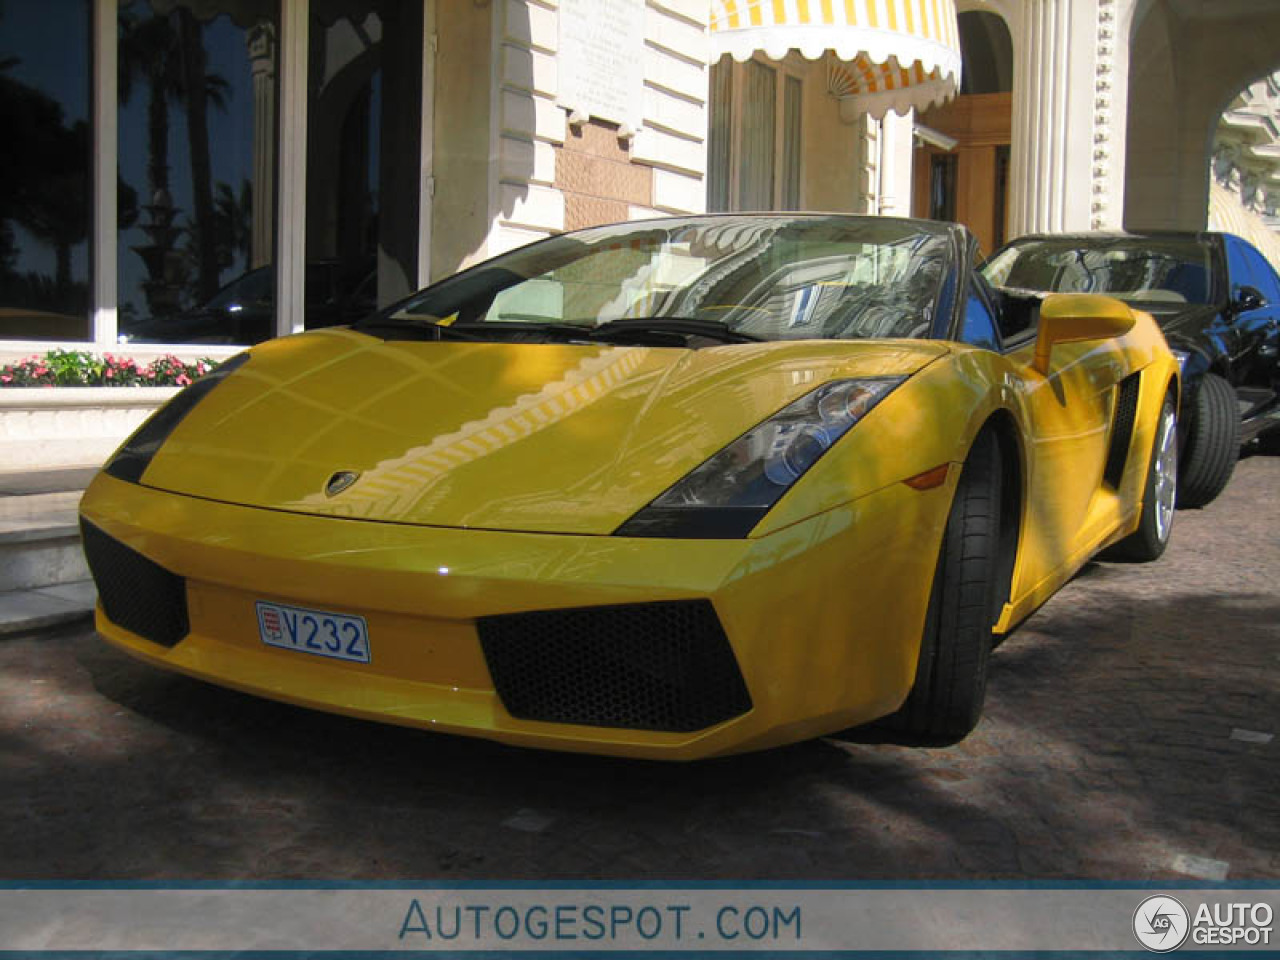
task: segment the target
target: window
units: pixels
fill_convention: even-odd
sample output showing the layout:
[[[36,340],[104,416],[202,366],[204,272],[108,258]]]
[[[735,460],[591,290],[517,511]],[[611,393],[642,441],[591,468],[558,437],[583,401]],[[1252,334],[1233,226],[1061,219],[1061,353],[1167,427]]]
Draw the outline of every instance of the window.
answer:
[[[975,277],[970,284],[962,330],[959,338],[961,342],[992,351],[998,351],[1000,342],[992,312],[980,287],[980,283]]]
[[[1231,285],[1230,296],[1234,297],[1241,285],[1251,285],[1260,292],[1269,305],[1280,305],[1280,287],[1274,270],[1266,259],[1251,245],[1232,238],[1227,238],[1227,242]]]
[[[1032,239],[1018,242],[997,253],[982,269],[985,279],[994,286],[1024,290],[1081,293],[1101,293],[1135,302],[1210,303],[1211,251],[1205,244],[1193,239],[1136,238],[1096,239],[1084,242],[1071,238],[1055,239]]]
[[[6,141],[0,152],[0,337],[20,339],[77,340],[89,339],[89,235],[91,220],[90,177],[90,6],[88,0],[45,0],[41,3],[13,2],[0,5],[0,117],[4,118]],[[121,207],[130,201],[122,189]]]
[[[448,279],[409,301],[386,320],[417,318],[450,319],[455,333],[466,338],[538,334],[529,325],[550,323],[574,325],[586,338],[602,326],[621,319],[720,324],[741,335],[766,340],[912,338],[927,336],[950,270],[950,235],[941,227],[886,218],[855,222],[838,217],[780,215],[728,226],[695,220],[668,220],[658,229],[640,222],[583,231],[513,251],[482,269]],[[408,325],[415,335],[421,336],[421,325]],[[546,332],[562,338],[564,328]],[[487,323],[485,330],[466,325]]]
[[[710,81],[710,123],[708,153],[707,203],[709,211],[799,209],[802,205],[801,179],[803,83],[788,64],[776,64],[753,60],[739,64],[726,56],[712,67]]]
[[[118,212],[118,304],[120,339],[155,342],[253,343],[274,335],[275,315],[271,268],[275,252],[275,199],[278,8],[274,0],[131,0],[120,4],[118,16],[118,156],[121,200]],[[254,298],[240,295],[241,288],[255,292]]]
[[[955,219],[956,184],[957,170],[957,157],[952,154],[932,154],[930,160],[929,219],[951,221]]]
[[[306,254],[308,275],[324,268],[335,280],[328,301],[308,297],[304,307],[306,328],[354,322],[379,302],[386,305],[417,290],[422,94],[423,4],[388,0],[334,0],[326,5],[313,4],[309,31],[308,132],[306,167]]]

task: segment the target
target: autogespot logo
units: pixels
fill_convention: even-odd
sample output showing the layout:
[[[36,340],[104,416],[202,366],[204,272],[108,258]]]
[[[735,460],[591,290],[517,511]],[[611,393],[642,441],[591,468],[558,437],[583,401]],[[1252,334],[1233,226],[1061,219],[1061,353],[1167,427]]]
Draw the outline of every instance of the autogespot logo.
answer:
[[[1133,931],[1139,942],[1147,949],[1154,952],[1163,953],[1175,950],[1185,942],[1189,932],[1190,918],[1186,909],[1177,899],[1166,895],[1154,895],[1141,902],[1133,915]]]

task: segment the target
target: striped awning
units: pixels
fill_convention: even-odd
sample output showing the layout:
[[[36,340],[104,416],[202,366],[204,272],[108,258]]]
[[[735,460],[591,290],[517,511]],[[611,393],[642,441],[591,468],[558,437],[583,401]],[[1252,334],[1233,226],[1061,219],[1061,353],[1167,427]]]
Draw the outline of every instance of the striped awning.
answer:
[[[1211,184],[1208,224],[1210,230],[1235,234],[1253,244],[1270,262],[1280,272],[1280,235],[1273,231],[1258,214],[1244,207],[1236,194],[1215,182]]]
[[[945,101],[959,90],[961,58],[954,0],[713,0],[710,27],[711,63],[727,53],[742,62],[759,52],[780,61],[794,49],[809,60],[828,57],[828,88],[856,113],[867,112],[878,118],[891,109],[901,114]]]

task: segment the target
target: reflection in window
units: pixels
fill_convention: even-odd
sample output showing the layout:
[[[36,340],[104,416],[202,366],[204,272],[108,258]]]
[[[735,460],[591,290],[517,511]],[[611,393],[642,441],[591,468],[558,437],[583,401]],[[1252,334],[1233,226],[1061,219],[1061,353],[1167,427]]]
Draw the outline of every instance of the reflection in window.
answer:
[[[306,253],[309,276],[329,278],[327,284],[309,285],[304,308],[307,328],[354,322],[380,305],[401,299],[418,288],[417,275],[421,163],[420,128],[422,85],[422,4],[385,0],[332,0],[313,4],[310,28],[307,175]]]
[[[278,8],[274,0],[129,0],[120,4],[118,20],[119,100],[119,165],[123,194],[137,198],[119,207],[119,328],[123,339],[168,342],[254,343],[275,333],[274,290],[267,284],[274,255]],[[239,289],[268,290],[265,296],[244,297]]]
[[[1193,238],[1146,239],[1140,238],[1099,239],[1085,243],[1066,238],[1021,241],[1002,250],[982,269],[987,281],[997,286],[1024,290],[1078,293],[1101,293],[1132,301],[1209,303],[1211,270],[1210,250],[1205,243]]]
[[[89,132],[90,8],[88,0],[44,0],[40,3],[11,2],[0,5],[0,124],[8,135],[0,154],[0,337],[23,339],[88,339],[89,333],[90,136]]]

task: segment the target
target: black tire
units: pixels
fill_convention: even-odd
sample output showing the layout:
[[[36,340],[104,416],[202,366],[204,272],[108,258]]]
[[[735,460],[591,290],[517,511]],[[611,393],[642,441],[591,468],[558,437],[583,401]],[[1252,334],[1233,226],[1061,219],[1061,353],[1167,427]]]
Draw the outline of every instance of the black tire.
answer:
[[[1227,485],[1238,459],[1240,444],[1240,419],[1235,391],[1229,382],[1214,373],[1207,373],[1203,377],[1189,410],[1184,413],[1187,435],[1179,467],[1178,508],[1200,508],[1213,501]]]
[[[956,740],[968,734],[979,722],[984,701],[995,611],[995,588],[1000,537],[1002,471],[999,446],[994,433],[987,429],[979,435],[964,465],[951,508],[935,574],[914,684],[905,704],[887,720],[892,728],[929,739]]]
[[[1157,495],[1158,470],[1157,464],[1162,436],[1160,422],[1158,422],[1143,493],[1142,510],[1138,529],[1132,534],[1107,549],[1102,555],[1102,559],[1126,562],[1150,562],[1159,558],[1167,546],[1173,517],[1171,507],[1163,529],[1158,516],[1159,507]],[[1175,416],[1175,408],[1172,396],[1167,396],[1161,410],[1161,419]],[[1173,483],[1180,484],[1178,460],[1175,456],[1172,462],[1174,473]],[[1175,487],[1176,493],[1180,496],[1180,487]],[[1174,441],[1176,451],[1176,434]]]

